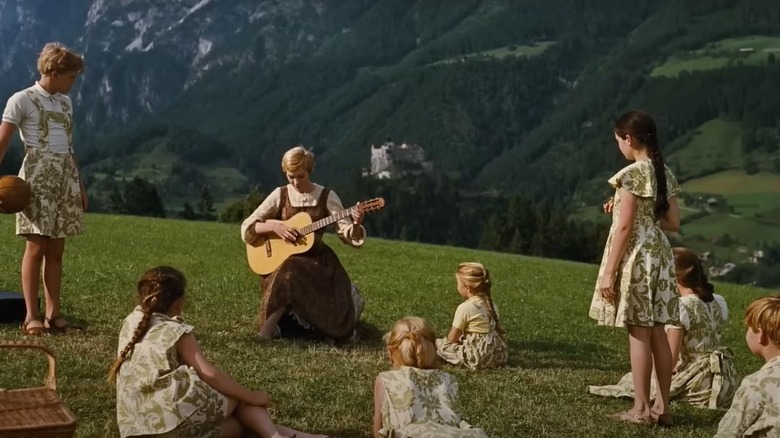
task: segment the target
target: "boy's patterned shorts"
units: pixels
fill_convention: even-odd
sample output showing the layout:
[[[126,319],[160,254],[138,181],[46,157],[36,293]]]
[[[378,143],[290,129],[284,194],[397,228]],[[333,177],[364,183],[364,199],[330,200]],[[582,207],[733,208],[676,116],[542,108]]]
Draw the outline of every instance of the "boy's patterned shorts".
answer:
[[[16,235],[34,234],[55,238],[63,238],[83,233],[83,210],[78,173],[72,154],[51,153],[28,147],[19,176],[31,184],[32,196],[30,204],[26,209],[16,215]]]

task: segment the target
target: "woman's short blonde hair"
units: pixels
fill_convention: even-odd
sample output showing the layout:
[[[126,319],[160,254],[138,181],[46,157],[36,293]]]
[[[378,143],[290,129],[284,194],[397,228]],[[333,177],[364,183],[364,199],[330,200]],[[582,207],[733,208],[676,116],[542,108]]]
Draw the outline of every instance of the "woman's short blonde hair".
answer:
[[[434,330],[427,321],[420,317],[408,316],[394,323],[393,329],[384,336],[387,350],[394,365],[414,367],[424,369],[438,368],[439,362],[435,344],[436,336]]]
[[[281,165],[283,172],[294,172],[302,168],[304,170],[310,173],[314,170],[314,155],[311,151],[306,149],[301,144],[285,152],[282,158]]]
[[[55,72],[59,73],[72,72],[82,72],[85,64],[83,56],[59,43],[47,43],[39,54],[37,65],[38,70],[41,75],[48,76]]]

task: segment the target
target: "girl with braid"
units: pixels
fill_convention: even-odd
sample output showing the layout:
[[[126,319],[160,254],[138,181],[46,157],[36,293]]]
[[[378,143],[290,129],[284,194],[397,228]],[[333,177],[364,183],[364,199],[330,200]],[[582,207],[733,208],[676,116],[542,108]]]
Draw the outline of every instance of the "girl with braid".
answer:
[[[184,323],[181,316],[186,282],[182,273],[171,267],[161,266],[147,271],[138,282],[139,304],[124,321],[119,338],[118,357],[109,373],[109,381],[117,385],[117,421],[121,437],[238,437],[245,429],[263,438],[310,437],[315,436],[273,424],[267,409],[271,400],[266,392],[249,390],[215,367],[205,358],[192,332],[193,327]]]
[[[396,322],[392,330],[384,336],[387,351],[393,369],[381,373],[376,377],[374,385],[374,409],[373,426],[374,438],[426,437],[433,438],[487,438],[485,431],[480,428],[475,428],[461,418],[458,412],[458,389],[457,382],[453,376],[438,369],[438,361],[435,344],[435,332],[424,319],[417,317],[406,317]]]
[[[656,124],[650,116],[638,111],[630,111],[619,118],[614,125],[614,135],[621,153],[633,163],[624,168],[608,181],[616,190],[614,201],[605,204],[605,212],[612,214],[612,224],[602,260],[589,314],[600,325],[627,328],[634,395],[634,404],[631,409],[612,415],[616,420],[643,425],[650,424],[671,425],[671,418],[669,408],[670,388],[672,376],[672,355],[665,331],[665,324],[679,324],[678,292],[675,285],[675,268],[671,245],[662,230],[679,231],[679,215],[676,196],[680,191],[679,185],[669,168],[665,166],[658,144]],[[650,382],[654,368],[658,388],[654,404],[650,404]]]
[[[669,399],[682,403],[710,409],[726,409],[730,406],[738,384],[732,351],[722,343],[722,334],[726,326],[729,312],[725,299],[720,295],[714,293],[714,286],[709,282],[698,255],[689,248],[673,248],[677,281],[677,288],[680,294],[679,305],[680,323],[665,326],[672,354],[673,374]],[[615,397],[633,397],[632,374],[628,373],[616,385],[592,386],[588,389],[592,394]],[[656,392],[655,385],[651,385],[651,396]]]
[[[498,313],[491,296],[491,279],[488,271],[482,264],[474,262],[466,262],[459,264],[456,274],[457,291],[465,300],[456,310],[451,329],[447,337],[436,340],[437,353],[444,360],[455,365],[464,365],[472,370],[493,368],[505,365],[508,359],[508,351],[505,332],[500,326]]]

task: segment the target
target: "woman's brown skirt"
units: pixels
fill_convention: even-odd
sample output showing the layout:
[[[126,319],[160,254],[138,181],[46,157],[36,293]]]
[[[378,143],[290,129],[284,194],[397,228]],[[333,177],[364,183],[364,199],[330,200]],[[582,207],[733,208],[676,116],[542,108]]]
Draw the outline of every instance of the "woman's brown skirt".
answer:
[[[300,324],[320,335],[338,340],[344,340],[352,337],[356,322],[351,281],[346,271],[333,250],[328,246],[320,241],[307,253],[291,256],[274,272],[262,278],[263,297],[260,312],[260,324],[261,328],[269,316],[281,308],[287,308],[287,312],[280,324],[282,335],[286,336],[284,328],[290,326],[290,319],[297,319]]]

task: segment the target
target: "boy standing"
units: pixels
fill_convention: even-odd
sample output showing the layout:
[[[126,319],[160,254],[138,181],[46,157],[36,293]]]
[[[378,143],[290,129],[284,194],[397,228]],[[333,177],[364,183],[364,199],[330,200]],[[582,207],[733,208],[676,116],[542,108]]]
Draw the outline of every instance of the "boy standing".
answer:
[[[758,371],[744,378],[734,397],[731,407],[720,422],[716,438],[737,437],[780,437],[780,296],[766,296],[755,301],[746,309],[745,322],[747,326],[746,341],[752,353],[764,359],[765,365]]]
[[[16,216],[16,234],[27,238],[21,269],[22,287],[26,305],[26,317],[21,330],[27,335],[41,335],[45,330],[64,331],[72,327],[61,315],[60,295],[65,238],[83,233],[83,213],[87,206],[86,192],[73,151],[72,103],[67,94],[84,67],[84,60],[82,56],[58,43],[47,43],[40,54],[37,65],[41,78],[32,86],[13,95],[7,102],[0,126],[0,162],[15,131],[19,130],[25,149],[25,157],[19,175],[31,185],[32,195],[30,205]],[[38,306],[38,292],[42,270],[46,300],[45,317],[42,321]]]

